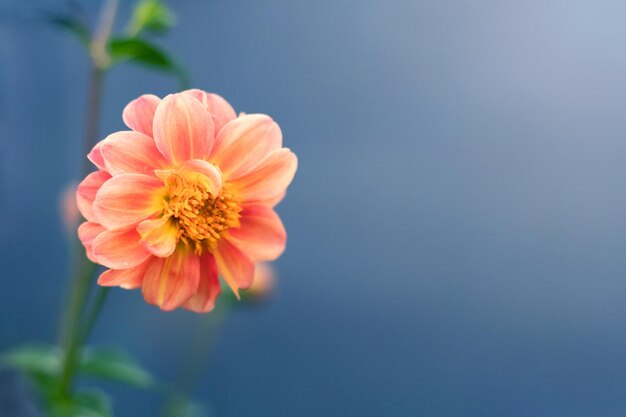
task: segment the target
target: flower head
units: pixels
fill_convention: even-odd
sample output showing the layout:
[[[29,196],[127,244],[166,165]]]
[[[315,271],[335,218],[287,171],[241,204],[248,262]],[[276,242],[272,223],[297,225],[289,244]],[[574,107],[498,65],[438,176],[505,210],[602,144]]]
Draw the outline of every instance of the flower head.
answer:
[[[234,110],[222,97],[199,90],[190,90],[160,99],[152,95],[144,95],[128,104],[123,113],[123,121],[132,130],[113,133],[95,146],[87,157],[99,168],[80,183],[77,193],[78,207],[87,221],[79,225],[78,234],[90,259],[109,268],[98,279],[99,285],[141,288],[146,301],[167,311],[180,307],[199,312],[211,311],[221,290],[218,274],[238,296],[238,290],[250,287],[254,278],[255,263],[276,259],[284,251],[287,233],[273,208],[282,198],[296,171],[298,159],[290,150],[282,147],[282,135],[279,127],[269,116],[258,114],[237,116]]]

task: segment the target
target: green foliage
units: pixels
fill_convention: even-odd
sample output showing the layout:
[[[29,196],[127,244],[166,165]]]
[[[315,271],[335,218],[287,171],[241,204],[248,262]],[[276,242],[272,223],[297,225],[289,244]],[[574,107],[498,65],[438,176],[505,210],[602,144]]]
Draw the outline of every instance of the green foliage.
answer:
[[[167,52],[157,45],[143,37],[147,34],[166,33],[175,25],[175,16],[168,7],[160,0],[139,0],[135,7],[130,21],[128,25],[127,35],[118,37],[112,37],[105,40],[107,48],[107,55],[101,60],[103,69],[109,69],[120,63],[127,62],[138,64],[156,70],[168,73],[178,77],[182,89],[188,88],[188,78],[186,73]],[[89,29],[80,19],[71,15],[54,15],[48,19],[53,24],[69,32],[78,38],[90,55],[94,56],[94,50],[101,51],[96,47],[101,40],[93,39]]]
[[[175,23],[175,18],[172,12],[159,0],[140,0],[135,7],[128,29],[129,36],[134,37],[143,32],[160,33],[166,33]]]
[[[46,399],[52,398],[58,390],[59,375],[61,367],[61,353],[56,347],[45,345],[37,345],[33,344],[20,347],[0,356],[0,368],[10,368],[18,370],[26,376],[33,384],[42,397]]]
[[[108,48],[110,56],[112,60],[112,65],[125,60],[177,75],[182,85],[187,86],[187,76],[180,66],[163,50],[159,47],[145,40],[131,37],[114,38],[109,41]]]
[[[80,367],[80,371],[82,375],[106,379],[145,389],[153,387],[156,384],[154,378],[132,358],[122,351],[117,349],[111,349],[96,348],[85,351],[83,355]]]
[[[50,417],[113,417],[111,398],[103,392],[98,390],[89,390],[80,393],[70,399],[62,399],[58,398],[51,402],[48,408]]]
[[[1,356],[0,357],[0,367],[11,368],[17,369],[26,373],[34,373],[39,374],[52,375],[59,372],[60,366],[60,351],[55,347],[47,345],[39,345],[33,344],[23,346],[15,349]]]
[[[50,416],[55,417],[108,417],[113,415],[111,409],[111,402],[108,396],[101,391],[93,390],[84,390],[73,395],[69,398],[59,395],[60,377],[62,366],[62,353],[56,346],[31,344],[17,348],[0,356],[0,368],[11,368],[19,371],[29,379],[37,391]],[[154,387],[156,383],[153,377],[133,359],[121,350],[100,348],[90,348],[84,350],[79,364],[78,373],[83,376],[112,381],[144,389]]]

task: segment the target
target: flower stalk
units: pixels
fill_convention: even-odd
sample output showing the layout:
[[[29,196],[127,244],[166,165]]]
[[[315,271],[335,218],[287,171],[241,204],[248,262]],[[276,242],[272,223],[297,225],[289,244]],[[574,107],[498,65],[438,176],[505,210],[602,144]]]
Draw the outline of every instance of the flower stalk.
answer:
[[[86,259],[82,245],[76,243],[69,299],[61,327],[61,344],[64,353],[61,371],[59,389],[60,399],[67,400],[72,397],[72,388],[80,357],[81,348],[90,335],[108,293],[106,288],[101,287],[84,322],[80,321],[84,313],[97,265]],[[85,128],[83,143],[83,154],[87,154],[97,141],[100,117],[104,76],[109,65],[110,60],[106,48],[115,19],[118,4],[117,0],[106,0],[100,14],[98,29],[92,37],[89,44],[90,69],[89,74]],[[83,177],[91,168],[86,158],[82,170]]]

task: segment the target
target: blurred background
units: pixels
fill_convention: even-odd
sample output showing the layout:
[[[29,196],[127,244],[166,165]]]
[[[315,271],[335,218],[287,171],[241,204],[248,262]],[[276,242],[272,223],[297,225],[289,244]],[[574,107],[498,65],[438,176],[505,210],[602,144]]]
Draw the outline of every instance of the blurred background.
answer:
[[[299,155],[300,168],[285,200],[277,207],[289,233],[287,251],[275,264],[279,277],[275,295],[263,308],[238,310],[227,318],[206,372],[193,395],[220,416],[521,416],[544,417],[623,416],[626,409],[626,11],[625,1],[430,1],[404,0],[228,1],[183,0],[169,2],[180,24],[161,41],[187,69],[193,86],[224,95],[238,111],[268,113],[282,126],[285,144]],[[67,286],[67,240],[59,219],[58,196],[67,183],[77,180],[84,156],[79,153],[85,107],[87,60],[76,39],[28,16],[33,11],[62,9],[63,2],[0,0],[0,350],[28,341],[55,341],[58,318]],[[172,379],[201,318],[187,311],[164,313],[144,302],[139,291],[113,290],[94,335],[95,344],[123,344],[162,380]],[[178,89],[175,79],[130,66],[119,66],[106,79],[101,136],[123,128],[120,113],[127,102],[145,92],[162,96]],[[153,393],[111,386],[117,416],[154,415],[159,405]],[[120,21],[125,21],[131,6],[122,2]],[[20,390],[7,375],[4,390]],[[86,0],[85,5],[95,13],[99,2]]]

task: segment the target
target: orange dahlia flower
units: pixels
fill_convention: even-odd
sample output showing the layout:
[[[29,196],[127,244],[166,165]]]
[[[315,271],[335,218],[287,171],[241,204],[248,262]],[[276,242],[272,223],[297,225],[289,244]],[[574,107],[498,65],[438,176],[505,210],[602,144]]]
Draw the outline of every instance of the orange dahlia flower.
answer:
[[[276,259],[284,250],[287,236],[283,225],[273,208],[282,198],[296,171],[298,159],[289,149],[283,148],[280,127],[269,116],[258,114],[236,116],[232,107],[220,96],[197,90],[190,90],[160,99],[153,95],[144,95],[128,104],[123,113],[123,121],[132,130],[113,133],[95,146],[87,157],[99,168],[83,180],[77,189],[77,204],[86,221],[79,226],[78,234],[90,260],[110,268],[99,276],[98,283],[103,286],[118,286],[129,289],[141,287],[145,300],[167,311],[180,307],[199,312],[209,312],[221,290],[219,274],[235,293],[251,286],[256,262]]]

